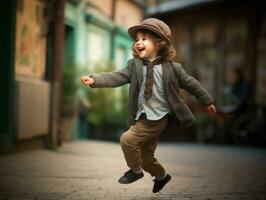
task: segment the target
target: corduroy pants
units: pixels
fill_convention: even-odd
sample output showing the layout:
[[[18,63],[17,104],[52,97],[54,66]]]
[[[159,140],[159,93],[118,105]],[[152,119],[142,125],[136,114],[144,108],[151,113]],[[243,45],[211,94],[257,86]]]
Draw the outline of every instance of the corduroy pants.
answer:
[[[146,116],[142,117],[124,133],[121,135],[120,140],[121,147],[123,151],[128,167],[132,169],[139,166],[145,171],[156,177],[161,177],[165,175],[165,171],[161,164],[157,160],[154,156],[155,151],[158,141],[160,135],[162,131],[163,131],[167,124],[168,119],[167,115],[159,120],[154,121],[146,119]]]

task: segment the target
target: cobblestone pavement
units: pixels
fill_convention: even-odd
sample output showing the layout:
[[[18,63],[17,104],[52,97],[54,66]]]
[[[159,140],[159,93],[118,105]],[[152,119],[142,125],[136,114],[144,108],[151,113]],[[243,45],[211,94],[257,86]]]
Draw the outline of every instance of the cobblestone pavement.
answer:
[[[157,157],[172,176],[171,182],[158,194],[153,194],[151,190],[153,185],[152,178],[149,174],[145,173],[144,178],[130,185],[122,185],[117,182],[118,179],[127,168],[120,147],[117,143],[93,141],[77,141],[69,143],[64,143],[63,146],[56,151],[42,150],[38,150],[8,155],[0,158],[0,200],[91,200],[95,199],[108,200],[125,200],[129,199],[136,200],[209,200],[213,199],[217,200],[226,199],[232,200],[241,199],[251,200],[253,199],[266,200],[266,150],[260,149],[208,145],[190,144],[159,144],[157,151]]]

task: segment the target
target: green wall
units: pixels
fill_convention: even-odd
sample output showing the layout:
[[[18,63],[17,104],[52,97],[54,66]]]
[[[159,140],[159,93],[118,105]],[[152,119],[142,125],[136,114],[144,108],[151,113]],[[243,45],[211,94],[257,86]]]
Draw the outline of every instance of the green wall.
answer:
[[[131,51],[132,41],[128,34],[126,29],[122,27],[116,27],[115,30],[114,45],[114,49],[112,50],[114,53],[114,59],[116,59],[116,49],[118,48],[122,48],[126,51],[125,52],[126,57],[125,55],[124,65],[128,62],[127,61],[131,56]],[[120,68],[124,67],[124,66],[120,66]]]
[[[125,48],[127,57],[126,55],[125,64],[129,57],[131,50],[132,39],[128,35],[127,30],[123,27],[114,27],[113,22],[109,19],[101,16],[97,16],[91,13],[85,9],[85,5],[83,1],[79,1],[81,3],[75,4],[67,2],[65,8],[65,24],[74,28],[75,33],[74,38],[75,44],[74,48],[75,60],[78,65],[81,66],[89,67],[89,61],[88,59],[90,55],[89,48],[90,41],[89,40],[89,33],[95,33],[103,38],[103,42],[102,46],[101,46],[104,52],[104,55],[106,55],[105,59],[115,59],[116,55],[116,50],[119,46]],[[112,31],[114,31],[114,43],[112,51],[111,48],[111,40],[112,36],[111,35]]]
[[[88,9],[83,1],[81,1],[78,3],[72,3],[68,1],[65,7],[65,25],[71,27],[74,33],[74,46],[73,44],[74,60],[75,64],[77,64],[78,68],[84,68],[92,72],[95,70],[93,65],[96,64],[91,62],[90,58],[94,58],[91,53],[96,53],[92,50],[101,50],[102,59],[99,60],[104,63],[111,60],[115,62],[117,58],[117,49],[121,48],[125,51],[125,55],[122,66],[117,66],[117,68],[123,68],[127,62],[131,55],[131,47],[132,41],[127,32],[126,28],[122,27],[115,27],[112,21],[104,16],[94,14]],[[73,134],[76,138],[81,136],[78,132],[79,123],[77,119],[77,124]],[[90,45],[96,42],[91,40],[90,42],[91,38],[95,38],[100,40],[100,44],[91,48]],[[80,90],[85,90],[84,93],[91,92],[86,88],[79,87]],[[123,91],[128,89],[123,87]]]

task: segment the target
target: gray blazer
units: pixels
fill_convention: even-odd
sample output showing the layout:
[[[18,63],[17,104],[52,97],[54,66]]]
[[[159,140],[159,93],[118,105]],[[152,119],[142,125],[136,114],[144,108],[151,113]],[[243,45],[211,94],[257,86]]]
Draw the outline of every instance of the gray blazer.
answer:
[[[178,125],[184,127],[193,124],[195,121],[195,117],[187,106],[181,98],[179,94],[179,87],[185,90],[196,97],[197,100],[205,107],[213,103],[213,100],[209,93],[202,86],[196,79],[186,73],[182,68],[181,64],[171,61],[167,61],[162,63],[163,78],[163,82],[166,96],[168,102],[171,110],[178,121]],[[129,98],[128,107],[129,111],[128,124],[131,125],[135,124],[135,117],[137,112],[137,108],[138,98],[140,87],[143,80],[142,60],[138,58],[134,58],[129,60],[126,67],[118,71],[114,72],[106,72],[98,73],[91,76],[95,79],[95,83],[90,87],[94,88],[113,87],[118,87],[130,83],[129,92]]]

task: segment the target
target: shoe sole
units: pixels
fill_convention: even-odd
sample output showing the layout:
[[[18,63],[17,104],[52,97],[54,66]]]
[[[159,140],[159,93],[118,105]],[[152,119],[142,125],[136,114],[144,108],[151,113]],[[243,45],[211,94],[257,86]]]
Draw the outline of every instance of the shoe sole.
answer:
[[[119,179],[118,182],[121,184],[129,184],[134,182],[144,177],[144,175],[130,182],[128,181],[123,182],[123,181]]]

